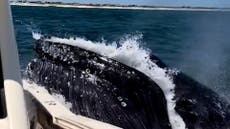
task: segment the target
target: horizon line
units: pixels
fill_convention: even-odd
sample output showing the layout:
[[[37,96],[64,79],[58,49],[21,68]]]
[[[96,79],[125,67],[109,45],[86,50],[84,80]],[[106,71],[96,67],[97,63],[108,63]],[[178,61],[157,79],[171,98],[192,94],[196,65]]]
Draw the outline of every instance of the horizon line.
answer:
[[[193,9],[191,8],[197,9],[195,8],[200,9],[230,9],[230,7],[213,7],[209,6],[211,7],[205,6],[190,6],[186,5],[176,6],[157,5],[145,5],[129,4],[117,4],[101,3],[88,3],[74,2],[58,1],[46,1],[40,0],[32,1],[24,0],[20,0],[14,1],[16,0],[10,0],[10,2],[15,3],[29,3],[46,4],[61,4],[72,5],[76,4],[81,5],[100,6],[109,6],[113,7],[111,6],[118,7],[136,7],[153,8],[185,8],[190,9],[188,8]]]

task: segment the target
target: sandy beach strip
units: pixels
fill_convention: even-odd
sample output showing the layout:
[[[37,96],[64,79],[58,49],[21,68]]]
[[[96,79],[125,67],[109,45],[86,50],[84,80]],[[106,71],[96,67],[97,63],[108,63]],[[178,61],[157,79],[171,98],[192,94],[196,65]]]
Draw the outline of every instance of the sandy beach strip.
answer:
[[[83,5],[77,5],[61,4],[53,4],[41,3],[43,4],[37,3],[23,3],[14,2],[10,3],[11,5],[16,6],[30,6],[34,7],[32,6],[45,7],[56,7],[73,8],[81,8],[92,9],[90,8],[95,9],[120,9],[137,10],[169,10],[170,12],[170,10],[174,11],[172,10],[179,11],[230,11],[230,9],[217,9],[201,8],[186,8],[174,7],[176,8],[172,7],[137,7],[139,6],[134,7],[130,7],[114,6],[105,6]]]

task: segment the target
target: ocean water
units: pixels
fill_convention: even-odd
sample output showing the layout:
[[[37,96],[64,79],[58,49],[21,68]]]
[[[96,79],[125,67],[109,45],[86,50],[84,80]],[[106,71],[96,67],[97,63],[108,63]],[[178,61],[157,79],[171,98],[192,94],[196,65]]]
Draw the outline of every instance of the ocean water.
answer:
[[[175,68],[186,73],[207,86],[211,88],[225,98],[230,100],[230,69],[228,66],[230,63],[230,12],[215,12],[209,11],[205,12],[199,11],[154,11],[132,10],[85,9],[64,8],[46,7],[24,7],[14,6],[12,7],[15,31],[19,50],[20,62],[22,70],[25,70],[28,63],[34,56],[33,45],[34,47],[34,40],[32,36],[32,32],[36,32],[41,34],[63,38],[81,39],[82,41],[101,42],[108,44],[118,44],[124,40],[130,39],[130,41],[137,41],[141,47],[145,50],[153,53],[159,57],[172,68]]]

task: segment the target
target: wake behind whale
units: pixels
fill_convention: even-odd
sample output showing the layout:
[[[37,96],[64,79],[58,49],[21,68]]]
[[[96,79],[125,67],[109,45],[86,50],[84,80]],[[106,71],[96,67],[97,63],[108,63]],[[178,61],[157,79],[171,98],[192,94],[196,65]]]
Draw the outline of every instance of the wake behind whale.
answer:
[[[28,78],[39,84],[44,86],[52,93],[59,92],[64,95],[66,99],[72,103],[72,111],[76,113],[100,120],[125,128],[132,128],[137,129],[141,128],[154,129],[165,129],[169,128],[178,129],[182,129],[186,127],[190,129],[202,128],[205,129],[229,129],[229,107],[227,103],[220,98],[215,93],[181,73],[175,73],[165,67],[167,66],[157,58],[141,48],[137,45],[132,43],[137,39],[126,41],[118,48],[101,44],[96,44],[82,39],[78,40],[74,39],[70,40],[53,37],[49,39],[42,38],[38,35],[36,46],[37,57],[29,64],[27,72]],[[130,57],[137,56],[134,58]]]

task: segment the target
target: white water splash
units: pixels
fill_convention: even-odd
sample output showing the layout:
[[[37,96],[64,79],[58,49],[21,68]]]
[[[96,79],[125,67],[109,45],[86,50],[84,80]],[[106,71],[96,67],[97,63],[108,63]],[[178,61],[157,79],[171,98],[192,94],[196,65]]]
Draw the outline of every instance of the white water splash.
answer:
[[[37,40],[41,39],[42,35],[39,33],[32,32],[32,35],[35,40]]]
[[[120,42],[121,46],[119,47],[115,44],[108,45],[107,46],[105,42],[94,42],[81,38],[76,37],[67,39],[65,38],[52,37],[44,40],[48,41],[75,46],[77,46],[84,49],[92,51],[105,56],[111,58],[138,70],[145,74],[155,81],[160,87],[163,91],[167,101],[167,106],[169,118],[170,124],[171,122],[172,129],[185,129],[185,124],[183,120],[179,114],[175,111],[176,102],[173,99],[175,95],[174,90],[175,86],[172,79],[171,79],[169,75],[166,74],[166,70],[159,67],[153,62],[151,61],[150,56],[150,52],[140,47],[138,40],[142,38],[142,35],[137,35],[135,36],[128,36],[122,40]],[[36,39],[37,40],[35,36],[34,39]]]
[[[52,96],[54,98],[64,106],[68,109],[70,110],[72,108],[72,104],[71,103],[66,101],[65,97],[62,95],[57,93],[53,93]],[[43,90],[41,91],[47,93],[49,94],[47,90],[42,86],[40,86],[37,84],[33,82],[31,82],[27,80],[22,80],[23,86],[27,85],[25,86],[28,87],[38,87]]]

